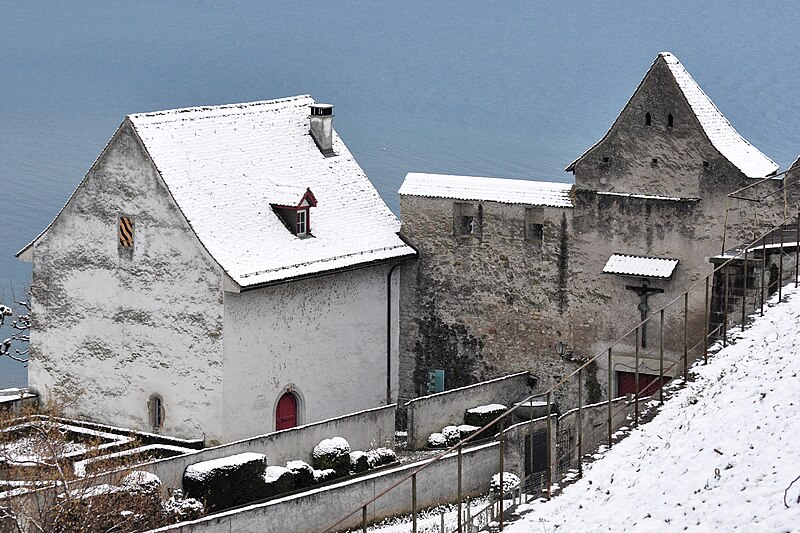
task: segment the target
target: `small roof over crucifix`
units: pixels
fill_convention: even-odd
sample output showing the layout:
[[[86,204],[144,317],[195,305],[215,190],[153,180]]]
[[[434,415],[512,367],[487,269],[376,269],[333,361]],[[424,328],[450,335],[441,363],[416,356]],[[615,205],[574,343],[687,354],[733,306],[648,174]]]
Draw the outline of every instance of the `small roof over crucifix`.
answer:
[[[640,277],[664,279],[670,279],[679,261],[678,259],[660,258],[639,256],[622,254],[612,254],[603,269],[603,273]]]

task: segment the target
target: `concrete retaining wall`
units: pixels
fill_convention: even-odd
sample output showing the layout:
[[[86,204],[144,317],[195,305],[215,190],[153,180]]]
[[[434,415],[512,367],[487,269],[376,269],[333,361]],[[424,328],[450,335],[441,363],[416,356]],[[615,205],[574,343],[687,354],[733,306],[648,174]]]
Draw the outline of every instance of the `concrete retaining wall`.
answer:
[[[496,403],[503,404],[509,407],[515,402],[523,400],[531,394],[526,382],[529,372],[522,372],[476,384],[414,399],[406,404],[408,412],[408,444],[413,450],[424,447],[430,434],[439,431],[446,425],[462,425],[465,410],[481,405]]]
[[[607,424],[608,420],[608,402],[600,402],[595,404],[584,406],[582,412],[583,452],[588,453],[601,444],[607,444],[608,434]],[[634,403],[632,398],[629,402],[625,396],[612,400],[612,431],[615,431],[625,424],[626,418],[634,413]],[[571,429],[577,439],[578,426],[577,407],[563,414],[559,419],[559,430]],[[650,397],[639,398],[640,412],[645,408],[645,404],[649,401]]]
[[[311,463],[313,448],[323,439],[338,436],[345,438],[353,450],[365,450],[377,447],[394,447],[394,431],[396,403],[281,431],[202,450],[177,457],[168,458],[137,466],[137,470],[145,470],[158,476],[161,480],[163,489],[182,487],[182,478],[186,467],[192,464],[245,452],[254,452],[266,454],[270,465],[284,466],[287,461],[298,459]]]
[[[419,462],[406,465],[330,486],[321,489],[231,511],[195,521],[154,530],[159,532],[190,533],[229,531],[235,532],[256,531],[263,533],[306,533],[312,531],[322,531],[364,501],[368,500],[398,481],[423,464]],[[451,454],[420,472],[417,477],[417,507],[422,508],[457,500],[457,455]],[[462,459],[463,470],[462,481],[463,496],[468,497],[488,492],[490,477],[498,471],[498,443],[493,442],[464,451]],[[370,522],[411,511],[411,482],[407,481],[368,506],[368,518]],[[360,526],[362,518],[361,512],[356,512],[336,529],[340,530]]]

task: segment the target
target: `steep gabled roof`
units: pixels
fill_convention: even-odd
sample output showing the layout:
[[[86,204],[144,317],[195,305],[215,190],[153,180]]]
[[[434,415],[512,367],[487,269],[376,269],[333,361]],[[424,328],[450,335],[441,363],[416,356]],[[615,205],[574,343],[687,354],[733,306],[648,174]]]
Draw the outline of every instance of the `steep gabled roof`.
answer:
[[[400,225],[339,137],[333,132],[334,156],[324,156],[309,133],[310,95],[240,104],[180,109],[127,116],[174,200],[204,247],[227,274],[242,288],[416,254],[398,235]],[[313,237],[299,238],[287,229],[270,205],[298,202],[310,188],[318,204],[312,209]]]
[[[490,201],[502,203],[534,205],[558,207],[573,207],[570,192],[574,185],[565,183],[482,177],[413,173],[408,173],[399,191],[401,195],[433,197],[473,201]]]
[[[678,59],[671,52],[663,52],[658,55],[650,71],[660,59],[665,63],[707,137],[716,150],[746,176],[752,178],[763,178],[775,173],[779,168],[777,164],[751,144],[738,133],[710,99],[697,84]],[[573,171],[576,163],[607,137],[613,127],[613,124],[606,135],[565,169],[567,171]]]

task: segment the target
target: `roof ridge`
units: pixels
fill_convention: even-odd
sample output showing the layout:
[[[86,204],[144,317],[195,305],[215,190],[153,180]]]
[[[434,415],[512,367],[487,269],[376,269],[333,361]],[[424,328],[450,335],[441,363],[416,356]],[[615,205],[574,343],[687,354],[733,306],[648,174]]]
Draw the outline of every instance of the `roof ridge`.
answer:
[[[703,120],[701,116],[705,111],[702,106],[709,106],[708,110],[715,115],[713,118],[722,122],[722,127],[726,128],[733,137],[733,142],[742,142],[754,151],[754,156],[762,158],[764,163],[774,167],[771,172],[774,173],[779,167],[776,163],[757,148],[739,133],[711,99],[702,89],[678,58],[670,52],[661,52],[658,57],[663,59],[678,86],[679,89],[684,96],[709,140],[722,155],[749,177],[766,177],[770,172],[764,172],[764,176],[750,176],[740,165],[733,161],[732,154],[725,153],[728,146],[721,147],[717,145],[721,140],[718,133],[724,134],[724,132],[716,132],[711,130],[707,120]]]
[[[186,113],[218,111],[227,109],[244,111],[246,109],[260,106],[280,104],[307,99],[313,100],[310,94],[300,94],[302,95],[289,96],[275,99],[213,105],[203,105],[144,112],[125,115],[131,120],[175,115]],[[229,116],[227,115],[214,115],[217,116]],[[238,113],[229,113],[232,114],[240,114]]]

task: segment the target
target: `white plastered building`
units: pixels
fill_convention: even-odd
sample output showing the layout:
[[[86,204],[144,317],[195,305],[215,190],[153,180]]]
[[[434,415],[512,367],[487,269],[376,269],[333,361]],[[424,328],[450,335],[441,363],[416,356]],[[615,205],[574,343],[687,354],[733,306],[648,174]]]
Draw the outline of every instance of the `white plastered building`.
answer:
[[[49,226],[17,255],[33,263],[31,353],[28,384],[44,398],[64,404],[67,415],[143,430],[157,430],[173,436],[225,442],[384,404],[396,400],[398,353],[398,263],[416,253],[398,237],[399,223],[332,128],[332,108],[306,95],[269,101],[128,115],[71,197]]]

